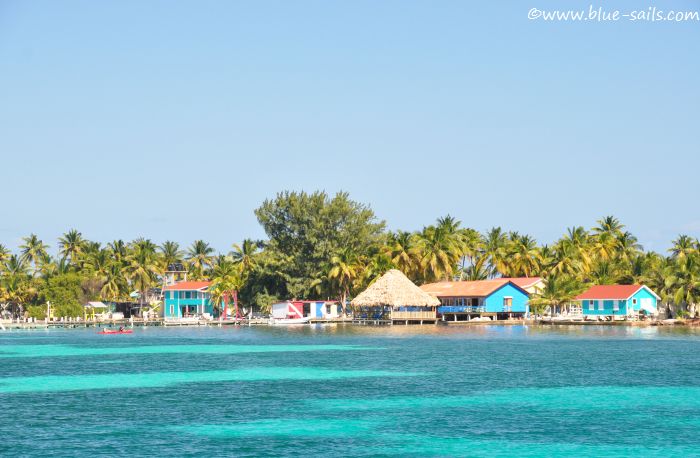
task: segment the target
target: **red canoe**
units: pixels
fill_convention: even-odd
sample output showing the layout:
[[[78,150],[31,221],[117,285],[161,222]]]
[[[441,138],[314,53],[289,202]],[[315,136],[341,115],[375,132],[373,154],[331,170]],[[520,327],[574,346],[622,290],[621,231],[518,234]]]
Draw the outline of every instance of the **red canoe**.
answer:
[[[115,330],[104,330],[97,333],[98,334],[130,334],[134,332],[131,330],[121,330],[123,331]]]

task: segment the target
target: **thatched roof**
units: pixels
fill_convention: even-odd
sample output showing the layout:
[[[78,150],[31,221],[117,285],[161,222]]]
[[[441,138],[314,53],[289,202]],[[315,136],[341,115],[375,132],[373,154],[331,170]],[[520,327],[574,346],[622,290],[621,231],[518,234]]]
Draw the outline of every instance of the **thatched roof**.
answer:
[[[440,301],[436,298],[423,291],[406,277],[400,270],[391,269],[373,283],[364,291],[351,301],[352,307],[381,306],[389,306],[393,307],[406,306],[429,306],[431,307],[440,305]]]

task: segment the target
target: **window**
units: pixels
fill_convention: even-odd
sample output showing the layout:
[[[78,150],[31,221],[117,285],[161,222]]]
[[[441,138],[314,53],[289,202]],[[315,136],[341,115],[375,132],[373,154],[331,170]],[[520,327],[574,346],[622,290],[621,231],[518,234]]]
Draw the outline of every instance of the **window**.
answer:
[[[503,306],[508,308],[512,306],[512,297],[504,297],[503,300]]]
[[[190,291],[186,291],[185,294],[185,299],[189,299],[191,295]]]
[[[637,299],[635,298],[634,297],[632,301],[633,305],[636,305],[637,303]]]
[[[174,305],[170,305],[170,311],[169,315],[172,316],[174,315]]]
[[[479,299],[477,298],[472,298],[471,301],[471,305],[477,307],[479,306]]]
[[[619,302],[620,301],[617,300],[613,301],[613,311],[619,311]]]
[[[596,301],[591,300],[587,303],[589,304],[589,309],[591,310],[595,310],[597,304]]]
[[[598,305],[598,309],[599,311],[603,311],[604,309],[604,301],[597,301]]]

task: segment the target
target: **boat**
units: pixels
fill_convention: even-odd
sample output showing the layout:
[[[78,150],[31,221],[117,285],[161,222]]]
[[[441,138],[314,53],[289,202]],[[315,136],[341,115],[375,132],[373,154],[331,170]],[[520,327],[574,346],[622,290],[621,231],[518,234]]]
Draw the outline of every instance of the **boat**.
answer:
[[[134,331],[130,330],[126,329],[128,330],[103,330],[97,333],[98,334],[132,334],[133,332]]]
[[[305,324],[309,324],[309,317],[303,317],[299,318],[270,318],[270,325],[288,325]]]

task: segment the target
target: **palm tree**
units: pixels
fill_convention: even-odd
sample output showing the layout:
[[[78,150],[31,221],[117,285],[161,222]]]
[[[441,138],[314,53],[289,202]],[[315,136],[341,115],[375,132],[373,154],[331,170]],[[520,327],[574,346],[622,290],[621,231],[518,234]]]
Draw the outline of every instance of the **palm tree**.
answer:
[[[113,262],[108,265],[104,278],[104,282],[100,291],[100,296],[104,299],[112,301],[117,301],[124,297],[128,292],[128,281],[125,275],[125,271],[120,264],[116,262]]]
[[[488,256],[490,265],[492,270],[500,273],[503,275],[509,270],[508,261],[508,253],[507,248],[508,240],[506,235],[499,226],[488,231],[484,239],[484,253]]]
[[[619,259],[630,263],[643,249],[642,245],[638,243],[638,239],[634,235],[627,231],[619,234],[616,238],[617,246],[617,252]]]
[[[608,216],[598,221],[598,225],[592,229],[593,234],[593,249],[595,254],[602,260],[610,260],[614,258],[619,246],[618,240],[623,234],[622,230],[625,226],[620,223],[618,219],[612,216]]]
[[[667,273],[666,280],[666,285],[670,293],[676,306],[684,307],[687,312],[694,316],[696,306],[700,301],[700,256],[693,255],[678,258],[672,269]]]
[[[21,315],[25,305],[29,302],[32,297],[36,295],[36,290],[30,281],[28,281],[27,275],[17,274],[12,274],[3,276],[2,283],[2,292],[3,300],[6,304],[5,307],[9,306],[14,316]]]
[[[673,245],[671,249],[669,249],[673,258],[683,258],[697,252],[698,250],[698,241],[689,236],[685,235],[679,235],[676,240],[672,242]]]
[[[183,260],[183,254],[179,247],[179,243],[172,241],[165,241],[159,248],[161,255],[162,262],[166,270],[171,265],[181,263]]]
[[[28,276],[28,267],[26,263],[23,258],[18,256],[12,253],[7,259],[4,264],[5,274],[11,276]]]
[[[621,224],[619,220],[613,216],[607,216],[602,219],[598,221],[598,226],[593,228],[593,232],[596,236],[605,233],[607,233],[616,236],[622,232],[622,230],[625,226]]]
[[[0,273],[2,273],[4,264],[8,259],[11,254],[11,252],[2,244],[0,244]]]
[[[339,295],[339,299],[344,315],[346,311],[347,298],[354,283],[360,276],[364,267],[357,253],[351,247],[347,247],[332,256],[331,261],[331,267],[328,273],[328,278]]]
[[[91,250],[85,254],[85,260],[83,270],[89,273],[96,278],[103,280],[107,274],[113,262],[110,251],[107,249],[98,249],[95,251]]]
[[[463,267],[460,277],[463,280],[469,281],[484,280],[488,279],[490,272],[488,257],[484,254],[476,257],[471,261],[470,265]]]
[[[541,256],[535,240],[529,236],[525,235],[523,236],[515,236],[512,242],[510,257],[512,270],[509,276],[514,277],[521,277],[519,276],[530,277],[536,275],[540,266]]]
[[[69,260],[71,265],[77,265],[78,260],[83,251],[85,242],[80,232],[74,229],[72,229],[59,238],[59,252],[63,258]]]
[[[35,276],[39,270],[39,262],[46,256],[48,247],[33,233],[29,236],[23,238],[24,243],[20,247],[23,261],[33,264],[33,272]]]
[[[126,258],[128,250],[126,245],[123,240],[116,240],[108,244],[108,248],[111,252],[111,254],[115,262],[122,262]]]
[[[549,276],[541,293],[533,295],[529,301],[529,305],[535,314],[540,315],[548,308],[552,317],[561,309],[562,305],[572,302],[575,298],[583,289],[581,284],[571,277],[562,275],[553,275]]]
[[[156,245],[148,239],[140,238],[132,242],[131,251],[127,258],[126,271],[127,277],[131,283],[140,293],[140,303],[143,307],[147,291],[155,282],[160,269],[156,251]]]
[[[235,264],[240,264],[242,271],[246,273],[250,272],[257,266],[257,253],[261,243],[248,239],[244,239],[241,245],[233,244],[233,250],[230,255]]]
[[[214,251],[214,249],[210,247],[208,243],[202,240],[196,240],[188,250],[187,253],[187,260],[190,266],[190,271],[194,280],[203,278],[205,270],[211,266],[211,256]]]
[[[620,277],[620,273],[619,264],[605,259],[599,259],[593,266],[591,270],[588,274],[589,281],[596,285],[609,285],[617,283],[617,282]]]
[[[388,234],[384,251],[394,266],[409,277],[414,279],[419,267],[419,248],[417,245],[417,239],[416,235],[409,232],[401,231]]]
[[[437,225],[425,227],[422,232],[417,235],[417,249],[419,253],[419,264],[421,276],[424,281],[432,281],[440,279],[451,280],[465,252],[465,246],[462,232],[459,228],[460,222],[449,215],[437,220]]]
[[[467,263],[473,265],[476,257],[482,254],[484,247],[484,242],[480,232],[470,228],[461,229],[461,239],[463,243],[463,266]]]
[[[238,309],[238,292],[245,286],[245,278],[241,268],[241,264],[235,264],[226,257],[221,257],[213,268],[211,277],[212,283],[208,290],[210,294],[211,300],[215,307],[219,308],[222,301],[227,304],[230,297],[234,299],[235,314],[236,320],[239,316]],[[226,311],[224,311],[223,318],[226,319]]]

